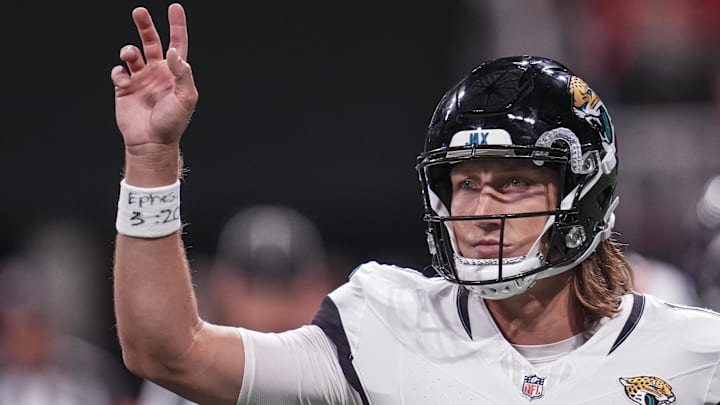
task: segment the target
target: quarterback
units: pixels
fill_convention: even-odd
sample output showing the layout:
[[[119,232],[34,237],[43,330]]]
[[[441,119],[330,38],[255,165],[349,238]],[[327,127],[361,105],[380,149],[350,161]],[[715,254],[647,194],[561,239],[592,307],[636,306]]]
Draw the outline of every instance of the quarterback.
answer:
[[[611,237],[618,200],[615,192],[618,173],[616,134],[606,106],[590,86],[561,63],[543,57],[515,56],[488,61],[473,69],[442,97],[429,124],[424,148],[417,161],[428,247],[436,277],[428,277],[417,271],[374,262],[359,265],[346,283],[327,295],[311,325],[276,334],[210,324],[199,318],[181,237],[180,194],[180,140],[199,97],[187,58],[188,42],[185,13],[179,3],[169,6],[170,44],[165,52],[148,11],[139,6],[132,13],[143,46],[122,46],[119,65],[110,72],[115,87],[116,119],[125,144],[125,170],[118,203],[114,287],[118,334],[128,369],[199,403],[208,404],[622,404],[720,404],[720,315],[707,310],[676,305],[633,291],[632,270]]]

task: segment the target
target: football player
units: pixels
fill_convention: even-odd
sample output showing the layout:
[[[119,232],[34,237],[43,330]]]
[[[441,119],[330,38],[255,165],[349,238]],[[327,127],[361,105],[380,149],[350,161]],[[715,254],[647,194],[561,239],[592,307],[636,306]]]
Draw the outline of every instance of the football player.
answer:
[[[437,277],[426,277],[417,271],[374,262],[362,264],[353,271],[349,281],[327,296],[311,325],[276,334],[212,325],[198,317],[180,231],[180,141],[198,97],[187,56],[188,43],[184,10],[178,3],[169,6],[170,44],[165,54],[149,13],[142,7],[132,11],[143,47],[124,46],[119,55],[125,66],[113,67],[117,122],[125,143],[126,166],[118,206],[115,270],[115,300],[119,336],[128,369],[200,403],[359,404],[527,404],[530,399],[552,404],[669,403],[712,404],[720,403],[720,316],[709,311],[676,305],[633,292],[632,270],[612,240],[618,167],[615,130],[605,105],[591,87],[562,64],[547,58],[524,56],[500,58],[479,65],[443,96],[433,115],[417,165],[424,205],[428,245]]]

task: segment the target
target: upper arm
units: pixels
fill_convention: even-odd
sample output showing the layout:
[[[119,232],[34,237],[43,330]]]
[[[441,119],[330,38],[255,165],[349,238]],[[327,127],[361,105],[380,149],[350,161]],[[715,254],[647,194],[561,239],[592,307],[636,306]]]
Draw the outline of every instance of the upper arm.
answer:
[[[203,404],[219,404],[254,403],[259,400],[265,403],[293,403],[357,404],[362,403],[355,391],[347,382],[338,361],[336,348],[318,326],[307,326],[281,333],[264,333],[205,323],[199,331],[192,346],[177,365],[163,367],[147,378],[195,402]]]
[[[242,384],[245,364],[245,357],[243,340],[236,328],[203,323],[196,334],[191,347],[186,351],[185,355],[174,364],[159,366],[148,374],[146,378],[192,401],[203,404],[235,404]]]

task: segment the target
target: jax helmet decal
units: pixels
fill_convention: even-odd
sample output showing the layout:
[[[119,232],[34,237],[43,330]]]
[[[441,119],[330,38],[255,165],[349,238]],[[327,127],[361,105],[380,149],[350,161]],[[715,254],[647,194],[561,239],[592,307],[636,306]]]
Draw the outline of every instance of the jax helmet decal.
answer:
[[[483,298],[502,299],[524,292],[538,279],[552,276],[575,267],[593,253],[600,241],[609,238],[614,222],[614,210],[619,200],[615,196],[617,169],[615,138],[609,115],[596,93],[566,67],[552,59],[530,56],[514,56],[492,60],[476,67],[441,98],[431,119],[426,136],[424,150],[418,158],[417,170],[422,192],[428,245],[434,270],[449,281],[463,285]],[[547,211],[479,216],[453,216],[450,211],[452,191],[449,176],[452,165],[475,159],[498,159],[529,160],[539,166],[546,165],[559,173],[561,193],[556,209]],[[525,256],[506,257],[501,246],[497,258],[475,259],[465,257],[458,251],[453,229],[455,221],[499,221],[503,229],[509,220],[530,217],[546,217],[545,227],[529,252]]]

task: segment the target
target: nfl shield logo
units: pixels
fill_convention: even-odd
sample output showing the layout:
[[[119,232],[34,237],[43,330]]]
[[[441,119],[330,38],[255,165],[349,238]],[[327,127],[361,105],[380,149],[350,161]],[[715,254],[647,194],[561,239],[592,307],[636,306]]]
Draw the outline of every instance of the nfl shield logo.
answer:
[[[530,399],[541,398],[544,393],[544,386],[545,378],[542,378],[536,375],[532,375],[530,376],[525,376],[521,391],[523,395]]]

